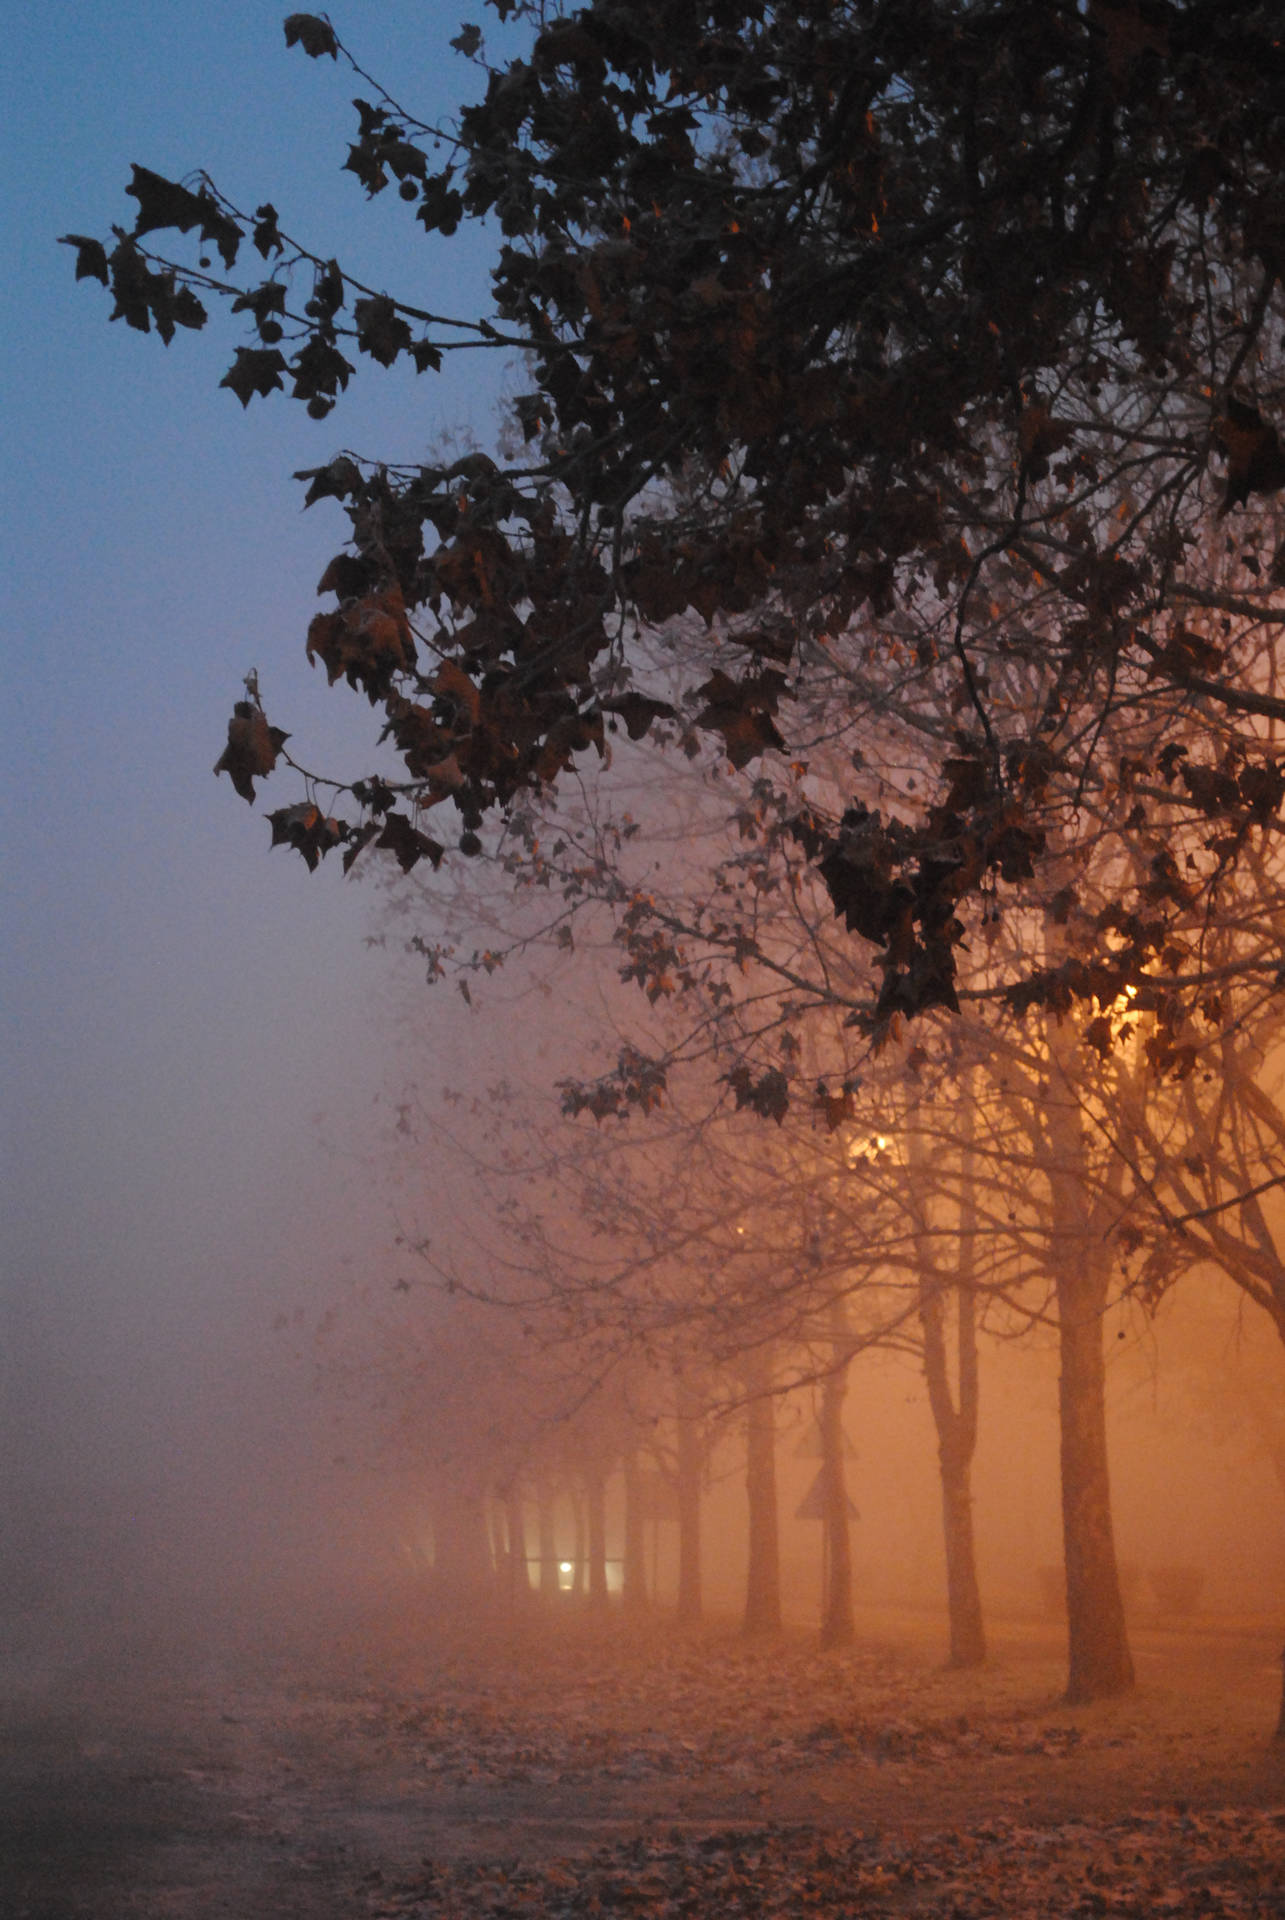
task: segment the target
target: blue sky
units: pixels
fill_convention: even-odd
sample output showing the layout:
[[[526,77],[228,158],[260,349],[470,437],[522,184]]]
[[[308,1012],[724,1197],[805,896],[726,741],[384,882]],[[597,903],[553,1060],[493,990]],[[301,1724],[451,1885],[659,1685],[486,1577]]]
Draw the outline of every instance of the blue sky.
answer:
[[[500,368],[473,358],[436,381],[373,369],[323,424],[280,396],[246,411],[217,384],[235,337],[224,323],[163,346],[106,319],[111,302],[96,282],[76,284],[62,232],[102,234],[134,209],[123,191],[135,161],[175,178],[203,166],[238,205],[274,201],[283,227],[339,256],[368,282],[469,312],[485,301],[486,239],[430,244],[394,195],[372,205],[341,166],[353,122],[351,74],[285,49],[280,4],[53,0],[10,12],[4,80],[7,196],[3,638],[8,715],[4,752],[6,1305],[6,1443],[53,1477],[125,1473],[236,1419],[231,1381],[273,1377],[282,1355],[266,1331],[279,1306],[323,1296],[337,1267],[377,1259],[385,1224],[361,1171],[372,1101],[387,1076],[381,963],[363,948],[371,891],[268,847],[268,826],[211,773],[243,674],[256,666],[272,720],[290,729],[311,764],[362,765],[371,738],[365,704],[328,691],[303,658],[316,581],[345,527],[333,505],[303,513],[293,473],[343,448],[413,459],[454,429],[486,444],[493,432]],[[477,9],[466,0],[350,0],[332,16],[359,59],[427,117],[476,92],[481,77],[446,44]],[[338,1161],[323,1150],[322,1137],[346,1142]]]

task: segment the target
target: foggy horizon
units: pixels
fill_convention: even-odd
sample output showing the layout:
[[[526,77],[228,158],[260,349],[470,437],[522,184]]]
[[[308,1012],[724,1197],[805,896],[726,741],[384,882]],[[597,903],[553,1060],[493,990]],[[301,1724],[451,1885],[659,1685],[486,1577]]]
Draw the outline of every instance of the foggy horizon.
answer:
[[[945,834],[989,752],[1015,793],[1030,769],[1003,758],[974,682],[917,730],[980,566],[961,533],[918,634],[855,533],[847,622],[868,622],[867,656],[835,667],[821,626],[807,641],[832,683],[788,681],[777,632],[732,633],[737,607],[703,611],[685,552],[633,587],[637,680],[607,664],[570,773],[475,828],[445,720],[453,683],[422,678],[415,824],[448,840],[409,875],[334,851],[312,874],[265,817],[315,787],[284,767],[249,806],[216,768],[248,676],[306,768],[406,775],[404,742],[305,650],[322,573],[351,530],[336,499],[305,509],[298,475],[348,452],[412,466],[514,441],[511,400],[537,374],[496,354],[451,354],[440,376],[368,367],[320,420],[280,392],[239,405],[216,326],[166,346],[119,321],[58,236],[106,233],[134,165],[189,183],[203,167],[238,207],[271,195],[284,228],[438,312],[487,311],[496,222],[445,244],[393,192],[370,198],[348,170],[354,73],[285,44],[277,8],[54,1],[11,20],[5,137],[11,177],[4,632],[11,716],[5,746],[3,1257],[0,1279],[0,1696],[15,1736],[0,1790],[24,1920],[91,1920],[113,1911],[349,1916],[481,1911],[497,1887],[549,1914],[582,1897],[714,1914],[754,1876],[925,1912],[974,1870],[1045,1873],[1029,1910],[1082,1893],[1098,1858],[1181,1919],[1240,1849],[1247,1902],[1285,1873],[1278,1649],[1285,1578],[1285,1352],[1280,1337],[1282,1041],[1269,903],[1234,1021],[1211,985],[1187,1040],[1166,1025],[1191,953],[1116,911],[1128,862],[1105,828],[1045,901],[1021,892],[1045,839],[987,844],[977,895],[925,902],[951,861],[917,852],[921,899],[889,862],[946,762]],[[1265,419],[1234,395],[1209,427],[1211,568],[1248,567],[1250,612],[1285,578]],[[459,10],[438,0],[358,4],[334,27],[435,126],[484,86]],[[1266,846],[1279,824],[1234,753],[1182,744],[1145,793],[1153,812],[1187,803],[1237,939],[1240,879],[1207,791]],[[1022,506],[1075,432],[1031,388],[996,459]],[[1007,583],[992,608],[996,713],[1044,669],[1041,598],[1028,653],[1005,635]],[[1090,8],[1095,82],[1168,54],[1149,25],[1122,49]],[[1145,843],[1136,891],[1176,924],[1196,887]],[[1146,948],[1142,990],[1075,974],[1089,935],[1111,956]],[[1086,1446],[1094,1340],[1105,1353],[1107,1462]],[[884,656],[905,667],[906,707],[868,690]],[[487,20],[494,58],[523,46],[528,22]],[[688,277],[698,330],[732,298]],[[1093,1269],[1108,1304],[1080,1315],[1074,1285]],[[1259,772],[1279,765],[1279,714],[1263,721]],[[1140,776],[1122,747],[1103,812]],[[1190,659],[1173,705],[1196,741]],[[1264,569],[1240,513],[1261,493]],[[1168,654],[1134,669],[1140,708]],[[1064,992],[1020,997],[1043,967]],[[850,229],[873,248],[883,209]]]

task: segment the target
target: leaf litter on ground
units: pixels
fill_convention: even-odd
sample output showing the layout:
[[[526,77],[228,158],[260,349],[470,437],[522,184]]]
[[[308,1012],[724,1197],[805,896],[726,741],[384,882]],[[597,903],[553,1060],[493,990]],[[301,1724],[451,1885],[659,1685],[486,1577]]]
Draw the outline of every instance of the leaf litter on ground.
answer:
[[[814,1920],[893,1920],[893,1916],[942,1916],[944,1920],[1043,1920],[1114,1915],[1126,1920],[1278,1920],[1285,1911],[1285,1811],[1230,1811],[1193,1817],[1176,1809],[1109,1820],[1078,1820],[1037,1829],[1001,1820],[966,1831],[946,1830],[905,1845],[871,1832],[844,1834],[783,1825],[689,1836],[675,1830],[663,1839],[637,1837],[575,1857],[537,1864],[516,1861],[443,1866],[426,1862],[421,1873],[372,1895],[369,1915],[414,1920],[510,1920],[510,1916],[569,1920],[627,1913],[646,1920],[731,1920],[731,1916],[812,1916]]]
[[[1285,1920],[1285,1765],[1281,1793],[1255,1805],[1157,1804],[1155,1791],[1134,1802],[1124,1780],[1158,1782],[1158,1759],[1184,1750],[1183,1774],[1200,1775],[1202,1733],[1176,1699],[1157,1713],[1144,1696],[1075,1712],[1034,1680],[1048,1672],[1001,1663],[982,1678],[949,1673],[916,1646],[865,1643],[824,1653],[802,1636],[757,1645],[734,1637],[586,1636],[519,1632],[485,1647],[418,1642],[349,1669],[347,1690],[322,1687],[299,1710],[338,1716],[421,1783],[426,1805],[488,1808],[493,1832],[481,1856],[425,1859],[418,1872],[380,1876],[363,1894],[371,1920],[499,1920],[632,1914],[643,1920],[717,1920],[743,1914],[861,1920],[1120,1916],[1133,1920]],[[644,1791],[631,1825],[623,1803],[613,1802],[614,1828],[560,1845],[506,1852],[495,1812],[517,1791],[524,1819],[535,1804],[600,1808],[608,1795]],[[1006,1793],[951,1815],[935,1784],[992,1766],[1005,1770]],[[784,1817],[761,1783],[801,1782],[812,1810]],[[683,1796],[697,1782],[725,1811],[701,1816]],[[858,1782],[883,1778],[882,1818]],[[1084,1781],[1098,1774],[1102,1792],[1083,1794]],[[1036,1767],[1045,1785],[1027,1800]]]
[[[648,1645],[642,1658],[623,1659],[617,1646],[541,1642],[538,1662],[495,1660],[484,1677],[475,1662],[446,1660],[389,1699],[373,1687],[364,1708],[390,1738],[409,1746],[426,1774],[442,1785],[572,1783],[581,1779],[706,1778],[819,1768],[835,1764],[956,1763],[978,1756],[1066,1755],[1100,1742],[1119,1746],[1134,1737],[1126,1725],[1091,1731],[1007,1701],[986,1712],[956,1710],[942,1699],[941,1675],[889,1647],[865,1647],[822,1653],[810,1645],[754,1650],[734,1641],[701,1640]]]

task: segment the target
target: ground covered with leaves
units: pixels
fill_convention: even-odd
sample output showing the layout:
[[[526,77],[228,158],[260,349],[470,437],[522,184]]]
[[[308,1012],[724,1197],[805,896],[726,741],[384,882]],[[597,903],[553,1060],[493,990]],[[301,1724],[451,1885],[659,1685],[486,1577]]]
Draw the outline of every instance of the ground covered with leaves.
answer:
[[[1033,1827],[1003,1821],[900,1840],[873,1833],[847,1834],[778,1826],[653,1840],[638,1837],[581,1857],[540,1864],[428,1866],[373,1909],[387,1915],[571,1916],[628,1913],[662,1916],[784,1915],[856,1916],[947,1915],[953,1920],[996,1915],[1240,1916],[1285,1912],[1285,1811],[1196,1815],[1174,1811]]]
[[[1277,1644],[1266,1623],[1224,1622],[1134,1631],[1140,1687],[1128,1700],[1072,1710],[1059,1703],[1062,1652],[1055,1622],[1013,1621],[996,1627],[991,1664],[975,1675],[944,1671],[940,1620],[866,1614],[853,1648],[823,1654],[805,1633],[751,1647],[726,1628],[695,1637],[586,1628],[570,1614],[445,1631],[411,1603],[291,1645],[258,1634],[182,1648],[135,1645],[104,1659],[9,1675],[7,1716],[17,1735],[4,1764],[3,1911],[26,1920],[112,1915],[199,1920],[467,1920],[513,1916],[929,1916],[1285,1916],[1285,1753],[1271,1741],[1279,1684]]]

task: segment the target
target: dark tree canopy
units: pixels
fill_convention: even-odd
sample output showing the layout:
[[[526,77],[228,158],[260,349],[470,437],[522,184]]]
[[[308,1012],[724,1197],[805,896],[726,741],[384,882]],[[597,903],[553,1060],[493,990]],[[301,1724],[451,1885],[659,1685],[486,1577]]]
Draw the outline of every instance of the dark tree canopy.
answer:
[[[1168,926],[1280,826],[1284,700],[1277,664],[1285,554],[1270,520],[1285,468],[1280,440],[1285,58],[1280,7],[1213,0],[704,0],[603,0],[560,16],[522,0],[490,0],[531,27],[528,57],[490,71],[485,98],[444,135],[371,81],[324,17],[290,15],[285,36],[310,56],[349,60],[365,86],[346,166],[371,196],[395,187],[429,236],[487,216],[498,230],[492,314],[447,318],[351,280],[341,263],[288,237],[270,203],[243,215],[203,176],[184,186],[135,167],[136,220],[109,245],[74,235],[78,276],[103,280],[127,324],[169,340],[219,299],[251,329],[223,381],[243,404],[285,390],[324,417],[363,361],[431,370],[461,345],[525,353],[529,388],[515,403],[522,453],[407,470],[342,455],[305,476],[308,500],[341,501],[352,531],[319,585],[335,601],[311,623],[308,653],[379,708],[400,776],[333,782],[335,815],[308,800],[273,814],[273,833],[315,861],[341,843],[346,864],[373,841],[407,867],[444,853],[443,807],[455,807],[470,852],[484,822],[618,733],[709,739],[737,767],[785,751],[816,687],[919,734],[926,778],[891,819],[854,791],[837,813],[802,807],[790,826],[844,922],[881,956],[880,1019],[955,1002],[958,948],[987,899],[1037,904],[1063,892],[1089,794],[1095,845],[1118,849],[1121,895],[1102,931],[1117,981],[1155,966]],[[234,717],[222,766],[247,798],[284,749],[252,692]],[[638,635],[668,625],[683,632],[681,689],[658,679]],[[159,233],[191,235],[200,265],[151,250]],[[1056,993],[1098,993],[1102,980],[1064,967]],[[1190,828],[1187,866],[1175,863],[1175,810]],[[455,45],[484,60],[479,30],[467,26]]]

